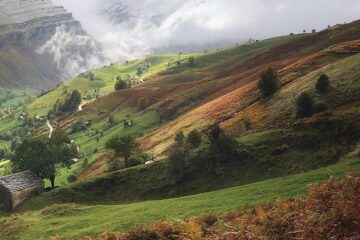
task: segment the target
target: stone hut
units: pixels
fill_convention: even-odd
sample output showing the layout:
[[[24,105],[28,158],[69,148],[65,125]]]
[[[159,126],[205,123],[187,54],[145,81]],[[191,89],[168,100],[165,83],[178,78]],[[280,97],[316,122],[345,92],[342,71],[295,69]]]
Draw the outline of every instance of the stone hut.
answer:
[[[11,211],[24,201],[30,197],[36,192],[40,192],[44,190],[44,181],[36,176],[36,175],[29,171],[28,171],[18,173],[2,177],[0,177],[0,209],[7,211]]]

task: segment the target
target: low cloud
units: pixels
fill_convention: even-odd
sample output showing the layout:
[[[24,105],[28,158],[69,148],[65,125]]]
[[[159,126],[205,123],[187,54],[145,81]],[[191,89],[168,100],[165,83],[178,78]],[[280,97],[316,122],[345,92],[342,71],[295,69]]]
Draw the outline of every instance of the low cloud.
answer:
[[[150,53],[155,49],[167,48],[171,50],[171,46],[204,45],[218,43],[232,43],[244,41],[250,38],[259,39],[300,32],[304,29],[323,29],[329,24],[349,22],[360,17],[360,0],[305,0],[301,1],[291,0],[163,0],[54,0],[55,4],[64,5],[67,10],[74,13],[74,17],[80,21],[86,30],[104,46],[106,56],[115,61],[119,59],[139,57]]]

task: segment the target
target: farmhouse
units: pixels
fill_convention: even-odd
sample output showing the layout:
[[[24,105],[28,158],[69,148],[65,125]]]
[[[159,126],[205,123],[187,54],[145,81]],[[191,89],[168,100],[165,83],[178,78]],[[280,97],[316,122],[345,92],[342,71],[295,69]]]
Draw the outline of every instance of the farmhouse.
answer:
[[[24,172],[18,173],[3,177],[0,177],[0,209],[7,211],[11,211],[24,201],[30,197],[36,192],[43,191],[44,187],[44,183],[42,179],[39,178],[30,171],[26,171]]]

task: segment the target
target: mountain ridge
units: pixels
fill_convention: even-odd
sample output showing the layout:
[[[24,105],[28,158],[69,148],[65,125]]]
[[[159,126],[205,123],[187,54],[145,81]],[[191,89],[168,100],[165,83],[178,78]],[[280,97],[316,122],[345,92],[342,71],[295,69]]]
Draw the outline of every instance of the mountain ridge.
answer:
[[[82,27],[80,22],[76,20],[72,17],[72,13],[67,12],[63,7],[54,5],[50,0],[21,1],[15,0],[2,0],[0,3],[1,8],[0,15],[0,61],[6,69],[0,68],[0,86],[7,87],[43,89],[47,89],[56,86],[60,80],[68,78],[88,69],[93,65],[86,60],[91,56],[101,57],[101,45],[96,41],[90,37]],[[67,41],[63,38],[55,43],[53,39],[60,35],[65,36]],[[77,41],[80,37],[88,39],[86,41]],[[69,58],[69,52],[72,52],[72,58]],[[70,63],[76,66],[71,68]],[[20,66],[18,63],[21,57]],[[75,52],[74,49],[80,49]]]

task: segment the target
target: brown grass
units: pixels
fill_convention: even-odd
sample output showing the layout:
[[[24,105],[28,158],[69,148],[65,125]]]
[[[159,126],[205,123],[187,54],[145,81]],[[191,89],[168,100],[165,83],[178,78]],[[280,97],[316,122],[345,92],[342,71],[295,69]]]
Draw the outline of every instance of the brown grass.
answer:
[[[177,222],[162,222],[149,226],[136,228],[127,233],[105,233],[98,239],[105,240],[142,240],[172,239],[185,240],[200,239],[255,240],[259,239],[268,240],[282,239],[287,240],[303,239],[310,240],[323,240],[328,239],[355,240],[360,239],[360,178],[348,177],[343,179],[337,178],[331,178],[328,182],[310,186],[307,196],[285,201],[275,201],[256,207],[249,207],[245,210],[229,213],[222,216],[209,215],[198,218]],[[91,240],[90,236],[83,239],[86,240]]]

